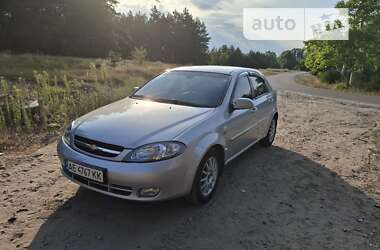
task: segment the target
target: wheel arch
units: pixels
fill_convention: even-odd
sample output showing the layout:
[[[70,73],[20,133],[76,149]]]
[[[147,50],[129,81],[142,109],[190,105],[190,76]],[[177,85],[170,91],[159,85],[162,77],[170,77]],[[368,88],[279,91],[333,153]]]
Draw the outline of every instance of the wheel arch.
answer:
[[[277,110],[273,117],[273,120],[274,118],[277,122],[278,118],[278,113]]]
[[[221,174],[222,176],[225,163],[225,153],[224,146],[220,144],[216,144],[212,145],[206,153],[206,154],[212,150],[215,150],[217,152],[218,156],[219,159],[222,165],[221,164],[220,172],[220,176]]]
[[[206,155],[212,150],[215,150],[217,153],[219,157],[218,157],[222,165],[221,164],[220,175],[221,173],[222,175],[225,162],[225,153],[224,146],[221,144],[216,142],[216,143],[210,145],[207,149],[203,154],[199,163],[203,160]]]

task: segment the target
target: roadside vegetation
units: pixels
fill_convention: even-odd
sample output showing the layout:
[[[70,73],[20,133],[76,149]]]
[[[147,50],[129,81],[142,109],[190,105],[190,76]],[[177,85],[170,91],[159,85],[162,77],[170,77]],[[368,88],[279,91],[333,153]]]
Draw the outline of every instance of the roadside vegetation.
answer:
[[[356,93],[363,93],[369,95],[380,95],[380,92],[376,91],[367,91],[362,88],[348,87],[347,87],[346,83],[340,82],[334,83],[330,83],[322,81],[320,77],[316,76],[309,73],[304,73],[306,74],[300,74],[295,77],[295,81],[300,84],[311,87],[325,89],[342,91]]]
[[[16,55],[0,54],[0,149],[13,146],[15,137],[24,138],[29,135],[42,134],[49,136],[55,136],[70,121],[83,114],[114,101],[125,97],[131,92],[134,86],[140,85],[153,76],[175,66],[158,62],[147,62],[140,56],[135,60],[122,60],[116,63],[110,59],[95,59],[51,56],[25,55]]]
[[[259,69],[261,73],[262,73],[266,76],[269,76],[278,74],[282,73],[291,72],[291,70],[279,68],[267,68],[265,69]]]
[[[350,25],[350,35],[348,41],[310,41],[305,43],[305,66],[324,83],[331,84],[339,89],[348,90],[346,89],[374,92],[380,92],[380,33],[378,29],[380,22],[380,8],[378,0],[350,0],[348,1],[341,1],[337,3],[337,7],[349,9]],[[339,23],[335,23],[326,27],[340,28]]]

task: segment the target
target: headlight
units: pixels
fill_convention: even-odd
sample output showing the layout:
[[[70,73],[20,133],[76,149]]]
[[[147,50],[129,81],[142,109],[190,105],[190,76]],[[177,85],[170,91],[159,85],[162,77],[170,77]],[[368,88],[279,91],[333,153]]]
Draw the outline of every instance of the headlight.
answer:
[[[72,125],[71,125],[67,127],[64,132],[63,137],[64,142],[68,145],[72,144],[71,143],[71,133]]]
[[[136,149],[131,152],[125,157],[124,161],[131,162],[148,162],[165,160],[171,158],[175,157],[183,153],[186,147],[183,143],[177,142],[159,142],[157,143],[147,144]]]

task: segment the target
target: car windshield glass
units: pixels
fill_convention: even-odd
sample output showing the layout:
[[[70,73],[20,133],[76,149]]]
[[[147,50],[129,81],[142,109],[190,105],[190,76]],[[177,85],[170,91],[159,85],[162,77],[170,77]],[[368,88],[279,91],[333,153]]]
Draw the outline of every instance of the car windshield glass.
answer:
[[[230,76],[223,74],[203,72],[172,71],[163,74],[153,79],[132,95],[131,98],[149,99],[153,101],[177,104],[178,105],[182,105],[200,107],[216,107],[220,105],[224,97],[230,80]]]

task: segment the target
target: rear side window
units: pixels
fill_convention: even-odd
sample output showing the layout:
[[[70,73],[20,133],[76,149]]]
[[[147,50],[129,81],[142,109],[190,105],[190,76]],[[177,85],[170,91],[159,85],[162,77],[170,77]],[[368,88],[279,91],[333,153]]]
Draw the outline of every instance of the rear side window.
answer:
[[[260,96],[264,94],[269,92],[269,90],[266,84],[264,79],[258,76],[249,76],[250,79],[252,83],[253,87],[253,98],[259,97]]]
[[[233,97],[233,100],[240,98],[252,98],[251,89],[251,87],[249,81],[247,77],[243,77],[239,79],[236,86]]]

